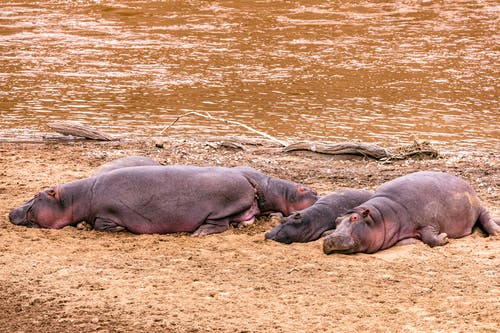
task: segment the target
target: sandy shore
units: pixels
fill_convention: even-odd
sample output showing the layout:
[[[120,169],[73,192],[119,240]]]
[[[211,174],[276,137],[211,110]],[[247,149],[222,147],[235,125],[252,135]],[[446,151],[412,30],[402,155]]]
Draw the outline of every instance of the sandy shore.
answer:
[[[60,230],[29,229],[12,225],[8,220],[8,212],[45,187],[86,177],[102,164],[115,158],[132,155],[147,155],[164,164],[220,165],[225,166],[249,165],[271,175],[311,185],[321,194],[348,187],[373,189],[385,181],[418,170],[441,170],[463,177],[472,185],[494,216],[500,217],[500,157],[492,153],[452,154],[429,160],[408,160],[386,163],[369,160],[336,160],[330,156],[311,153],[283,153],[273,146],[247,145],[244,150],[209,146],[202,140],[167,140],[160,149],[153,142],[139,141],[130,142],[46,141],[35,143],[0,142],[0,310],[0,332],[140,332],[145,330],[163,332],[431,332],[498,332],[500,300],[499,270],[500,266],[500,238],[485,237],[479,230],[469,237],[453,240],[444,247],[431,248],[421,243],[394,248],[371,255],[323,255],[320,240],[305,244],[286,245],[264,240],[264,233],[276,222],[262,217],[255,225],[201,238],[184,235],[135,235],[128,233],[117,234],[80,230],[70,227]]]

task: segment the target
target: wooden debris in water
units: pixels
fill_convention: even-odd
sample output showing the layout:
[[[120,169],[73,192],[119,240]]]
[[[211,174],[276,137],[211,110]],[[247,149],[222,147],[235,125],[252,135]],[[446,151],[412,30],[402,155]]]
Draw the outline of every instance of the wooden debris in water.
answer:
[[[55,131],[64,135],[69,135],[77,137],[82,137],[87,139],[105,141],[119,140],[108,134],[98,130],[90,126],[81,123],[76,121],[57,121],[46,124],[48,127]]]

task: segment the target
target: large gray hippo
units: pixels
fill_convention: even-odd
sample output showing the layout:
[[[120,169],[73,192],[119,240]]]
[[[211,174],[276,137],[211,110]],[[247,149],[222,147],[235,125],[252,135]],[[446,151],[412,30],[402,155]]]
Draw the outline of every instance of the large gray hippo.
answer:
[[[432,247],[446,244],[449,238],[459,238],[471,234],[473,226],[477,223],[490,235],[500,235],[500,227],[490,216],[487,209],[482,206],[474,190],[463,180],[455,176],[440,172],[423,171],[414,173],[395,179],[380,186],[371,199],[356,207],[344,216],[338,218],[335,231],[324,239],[323,249],[326,254],[335,253],[351,253],[360,252],[371,253],[388,248],[402,240],[410,238],[419,239]]]
[[[116,232],[126,230],[136,233],[156,233],[193,232],[195,236],[221,232],[227,229],[230,224],[235,225],[252,223],[255,216],[268,211],[285,213],[312,205],[317,199],[315,192],[302,185],[289,182],[276,180],[276,185],[261,188],[259,181],[245,175],[245,173],[261,174],[251,168],[239,170],[235,168],[180,166],[140,166],[121,168],[96,175],[92,177],[53,187],[36,194],[34,198],[10,213],[9,218],[12,223],[25,226],[57,229],[85,221],[97,230]],[[267,183],[275,183],[275,178],[269,177]]]
[[[324,232],[335,228],[337,218],[353,208],[368,200],[374,193],[366,190],[343,189],[331,193],[321,198],[311,206],[281,219],[281,223],[265,234],[265,238],[288,244],[295,242],[308,242],[316,240],[321,237]]]

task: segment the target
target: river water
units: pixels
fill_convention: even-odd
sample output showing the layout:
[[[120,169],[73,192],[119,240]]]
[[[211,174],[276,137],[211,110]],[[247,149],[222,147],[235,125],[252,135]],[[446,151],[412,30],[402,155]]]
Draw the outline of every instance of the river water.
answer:
[[[357,140],[392,145],[411,143],[414,139],[428,140],[442,149],[497,152],[500,147],[500,112],[498,104],[500,6],[497,1],[349,1],[43,1],[6,1],[0,3],[0,140],[36,137],[50,132],[45,123],[56,120],[77,120],[122,137],[143,137],[156,136],[179,115],[190,111],[209,112],[214,116],[240,122],[284,140],[321,140],[336,141]],[[243,128],[194,116],[182,118],[164,136],[184,137],[232,134],[256,136]]]

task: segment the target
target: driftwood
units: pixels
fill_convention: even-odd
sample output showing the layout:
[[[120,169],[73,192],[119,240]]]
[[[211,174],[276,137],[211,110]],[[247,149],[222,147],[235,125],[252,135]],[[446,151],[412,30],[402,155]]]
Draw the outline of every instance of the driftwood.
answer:
[[[345,142],[341,143],[321,142],[317,143],[309,142],[301,142],[289,145],[283,149],[284,152],[301,151],[309,151],[317,153],[333,155],[353,155],[371,158],[378,160],[384,160],[388,161],[393,160],[400,160],[413,157],[426,158],[434,158],[438,156],[438,152],[427,142],[418,143],[416,140],[412,145],[404,146],[393,149],[393,150],[384,148],[374,144],[358,142]]]
[[[119,140],[108,134],[98,130],[90,126],[74,121],[58,121],[56,122],[52,122],[47,124],[48,127],[55,131],[64,135],[69,135],[78,137],[82,137],[88,139],[106,141]]]
[[[291,144],[283,149],[284,152],[288,152],[300,150],[306,150],[318,153],[336,155],[357,155],[369,157],[377,159],[381,159],[389,157],[387,149],[372,144],[357,142],[350,142],[336,143],[320,142],[316,143],[306,142],[297,142],[299,143]]]

